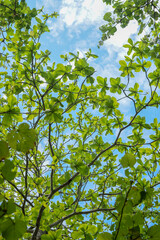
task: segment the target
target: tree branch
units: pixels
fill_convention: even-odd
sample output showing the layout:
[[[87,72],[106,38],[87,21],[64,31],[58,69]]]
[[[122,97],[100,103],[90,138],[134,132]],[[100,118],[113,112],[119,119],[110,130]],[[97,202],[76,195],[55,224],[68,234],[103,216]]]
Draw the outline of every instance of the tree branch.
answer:
[[[96,212],[106,212],[115,210],[115,208],[113,208],[107,209],[104,208],[100,209],[95,209],[87,211],[78,212],[74,212],[60,219],[54,223],[49,225],[50,229],[51,228],[59,224],[60,223],[61,223],[69,218],[74,217],[72,216],[79,215],[88,214]]]

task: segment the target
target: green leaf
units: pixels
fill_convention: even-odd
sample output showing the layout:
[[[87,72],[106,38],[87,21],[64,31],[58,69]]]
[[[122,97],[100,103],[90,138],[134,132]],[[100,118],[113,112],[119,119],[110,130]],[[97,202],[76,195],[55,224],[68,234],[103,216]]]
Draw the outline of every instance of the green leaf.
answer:
[[[117,30],[117,28],[116,27],[112,27],[109,33],[111,34],[109,35],[114,35],[114,34]]]
[[[36,7],[35,9],[34,7],[30,13],[31,18],[32,17],[36,17],[37,13]]]
[[[103,18],[105,21],[112,21],[111,14],[111,12],[107,12],[107,14],[106,12]]]
[[[16,210],[16,206],[13,199],[10,199],[7,201],[4,200],[0,206],[0,217],[2,217],[6,214],[11,214],[15,212]]]
[[[79,240],[104,239],[113,240],[117,232],[116,240],[124,240],[157,239],[159,217],[156,213],[159,209],[159,150],[160,128],[159,115],[160,98],[159,94],[160,84],[160,36],[158,4],[158,0],[152,0],[153,6],[145,0],[101,0],[107,4],[112,4],[104,16],[104,25],[100,28],[102,35],[101,45],[115,33],[119,27],[125,28],[132,21],[137,21],[139,27],[138,31],[143,34],[146,26],[149,34],[142,38],[135,35],[124,46],[126,51],[117,52],[118,48],[114,49],[113,44],[109,45],[108,56],[104,47],[100,51],[101,56],[97,63],[96,55],[91,53],[91,49],[85,53],[69,54],[64,52],[60,47],[65,40],[65,36],[61,36],[61,42],[51,55],[49,50],[53,50],[52,41],[48,33],[41,35],[49,30],[47,26],[52,25],[52,17],[58,15],[45,13],[44,8],[38,9],[27,6],[29,1],[23,0],[1,0],[0,11],[1,34],[0,39],[1,48],[0,59],[0,116],[0,182],[1,186],[0,201],[0,238],[7,239],[31,239],[37,222],[40,221],[39,232],[43,234],[34,238],[51,239]],[[25,224],[17,223],[24,218],[31,232],[25,232]],[[60,62],[55,63],[59,49],[63,55]],[[119,70],[115,68],[116,59],[120,59]],[[48,38],[48,49],[44,50]],[[145,221],[150,221],[148,229]],[[89,35],[83,34],[86,38],[91,39]],[[92,37],[92,46],[96,37]],[[98,72],[102,72],[102,77],[98,76]],[[156,224],[156,232],[152,227]],[[18,232],[22,229],[25,234]],[[106,75],[110,79],[107,83]],[[137,43],[132,39],[138,39]],[[13,217],[19,216],[19,220]]]
[[[0,183],[1,185],[4,181],[3,177],[0,175]],[[1,197],[1,196],[0,195],[0,197]]]
[[[106,232],[102,233],[100,233],[97,238],[97,240],[112,240],[112,235],[110,233]]]
[[[12,161],[8,160],[6,160],[4,165],[1,169],[2,174],[5,179],[9,181],[13,180],[16,174],[16,172],[13,172],[14,167],[15,167]]]
[[[12,107],[17,104],[17,100],[15,96],[12,95],[8,97],[7,101],[9,106]]]
[[[29,125],[27,123],[23,123],[21,124],[20,124],[17,130],[11,130],[8,134],[7,136],[8,142],[11,148],[16,149],[18,151],[25,153],[27,153],[29,150],[34,148],[35,142],[37,138],[37,134],[35,129],[29,129]]]
[[[0,161],[1,161],[9,157],[9,150],[8,143],[3,140],[1,140],[0,143]]]
[[[53,231],[49,231],[48,234],[43,234],[41,237],[42,240],[59,240],[63,238],[61,237],[62,231],[61,230],[58,230],[54,232]]]
[[[155,225],[151,226],[148,230],[147,233],[150,237],[150,240],[159,240],[160,234],[160,225]]]
[[[140,227],[138,226],[134,226],[136,227],[131,228],[129,231],[131,239],[137,239],[138,240],[138,239],[140,236]]]
[[[88,228],[89,234],[90,232],[93,236],[97,231],[97,227],[93,225],[89,225]]]
[[[144,224],[144,220],[143,213],[139,212],[138,212],[134,214],[133,219],[134,222],[139,225],[143,225]]]
[[[111,4],[111,0],[103,0],[103,2],[105,2],[107,4]]]
[[[149,68],[151,67],[152,63],[149,61],[147,61],[144,65],[144,67]]]
[[[71,234],[71,235],[73,239],[77,239],[84,236],[82,232],[83,231],[73,231]],[[48,238],[48,240],[49,240],[49,239]]]
[[[20,124],[18,128],[19,132],[24,133],[28,131],[29,129],[29,124],[25,123],[21,123],[23,124]]]
[[[130,37],[128,40],[128,44],[129,42],[132,46],[133,45],[133,41]]]
[[[127,65],[127,64],[124,60],[120,60],[119,62],[122,67],[126,67]]]
[[[120,160],[120,162],[123,168],[132,167],[135,165],[136,161],[136,159],[134,155],[129,153],[126,153]]]
[[[25,232],[26,232],[27,228],[25,222],[21,221],[23,220],[17,219],[15,221],[10,218],[8,218],[4,220],[1,224],[0,229],[2,233],[2,236],[7,240],[17,240],[21,237],[22,237]]]
[[[16,206],[14,202],[14,199],[9,199],[7,203],[7,214],[10,214],[16,211]]]
[[[93,240],[93,239],[92,235],[88,233],[84,233],[85,240]]]
[[[100,76],[97,76],[97,81],[100,85],[104,85],[105,81],[103,80],[105,79]]]
[[[89,172],[89,170],[88,166],[80,166],[78,169],[82,175],[87,176]]]
[[[7,139],[9,144],[11,148],[16,149],[17,145],[17,140],[18,142],[19,137],[18,133],[14,130],[11,130],[9,134],[8,132]]]
[[[149,129],[151,129],[151,126],[148,124],[144,124],[144,128]]]
[[[137,187],[133,186],[130,191],[129,194],[129,199],[131,199],[133,203],[133,205],[139,204],[141,201],[141,192]]]
[[[141,202],[146,199],[147,193],[146,191],[142,191],[140,192],[141,196]]]

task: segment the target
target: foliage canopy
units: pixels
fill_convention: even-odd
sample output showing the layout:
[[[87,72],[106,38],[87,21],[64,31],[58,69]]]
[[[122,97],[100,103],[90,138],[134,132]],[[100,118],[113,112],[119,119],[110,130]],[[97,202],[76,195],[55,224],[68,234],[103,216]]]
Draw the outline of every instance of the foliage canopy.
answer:
[[[139,33],[143,32],[146,24],[149,28],[149,36],[145,35],[141,40],[134,42],[131,38],[124,46],[128,51],[125,59],[120,61],[119,77],[107,79],[100,76],[95,77],[95,68],[89,64],[89,58],[98,58],[90,50],[86,53],[86,57],[80,58],[78,54],[71,53],[61,56],[65,63],[55,63],[49,64],[51,54],[48,50],[42,51],[40,39],[42,34],[48,32],[47,19],[57,17],[56,11],[50,15],[44,13],[42,9],[29,8],[25,0],[1,0],[0,6],[1,78],[0,86],[1,90],[0,107],[0,180],[1,185],[0,202],[0,223],[1,239],[11,240],[24,239],[34,239],[50,240],[54,239],[119,240],[158,240],[160,235],[159,191],[160,177],[159,167],[160,159],[159,145],[160,141],[160,124],[158,119],[151,116],[151,122],[147,121],[146,117],[151,108],[159,108],[160,102],[160,43],[159,36],[160,30],[158,1],[154,0],[131,0],[121,1],[102,0],[107,4],[112,4],[115,13],[106,13],[104,17],[107,24],[100,27],[103,34],[100,44],[116,32],[117,23],[126,28],[129,21],[136,19],[140,26]],[[120,109],[122,99],[131,101],[133,109],[133,114],[127,122]],[[139,71],[142,75],[148,91],[147,94],[137,80],[136,75]]]

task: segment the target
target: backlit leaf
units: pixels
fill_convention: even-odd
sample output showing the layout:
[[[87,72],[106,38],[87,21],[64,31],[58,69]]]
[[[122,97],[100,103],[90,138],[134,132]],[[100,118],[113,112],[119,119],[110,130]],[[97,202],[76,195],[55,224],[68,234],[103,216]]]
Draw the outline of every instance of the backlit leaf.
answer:
[[[110,233],[106,232],[102,233],[100,233],[97,238],[97,240],[112,240],[112,235]]]
[[[136,159],[134,155],[129,153],[126,153],[120,160],[120,162],[123,167],[123,168],[132,167],[135,165],[136,161]]]

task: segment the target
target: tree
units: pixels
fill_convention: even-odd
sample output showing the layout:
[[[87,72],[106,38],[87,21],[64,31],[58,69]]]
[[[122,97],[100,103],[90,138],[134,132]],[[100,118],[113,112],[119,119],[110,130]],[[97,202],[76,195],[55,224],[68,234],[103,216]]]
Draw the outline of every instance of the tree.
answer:
[[[129,21],[135,18],[141,24],[140,33],[144,27],[144,17],[148,16],[150,23],[150,36],[136,42],[130,39],[124,47],[129,49],[125,60],[120,61],[120,76],[116,78],[110,78],[94,77],[95,69],[88,63],[88,59],[97,57],[90,50],[86,53],[86,57],[80,58],[78,54],[69,53],[61,56],[65,63],[48,65],[50,52],[41,50],[40,38],[43,33],[48,32],[47,19],[57,17],[56,11],[50,15],[44,13],[42,9],[30,9],[25,0],[2,0],[0,4],[1,42],[1,87],[0,112],[1,119],[0,130],[0,176],[1,190],[0,221],[1,239],[11,240],[15,239],[71,239],[124,240],[147,239],[158,240],[160,233],[159,200],[160,193],[159,186],[160,182],[159,163],[160,124],[159,119],[152,117],[152,122],[146,121],[146,114],[153,108],[159,108],[160,102],[159,90],[160,86],[160,73],[159,16],[158,1],[113,1],[116,17],[106,12],[104,19],[109,22],[108,28],[101,27],[102,32],[111,32],[102,36],[102,42],[116,31],[114,24],[120,23],[125,27]],[[122,98],[132,102],[133,114],[128,122],[124,120],[124,114],[121,113],[120,108]],[[147,93],[142,89],[136,79],[136,72],[141,72],[149,89]],[[131,7],[136,8],[135,11],[128,11]],[[130,130],[130,135],[127,135],[126,129]],[[110,5],[111,1],[103,1]]]

